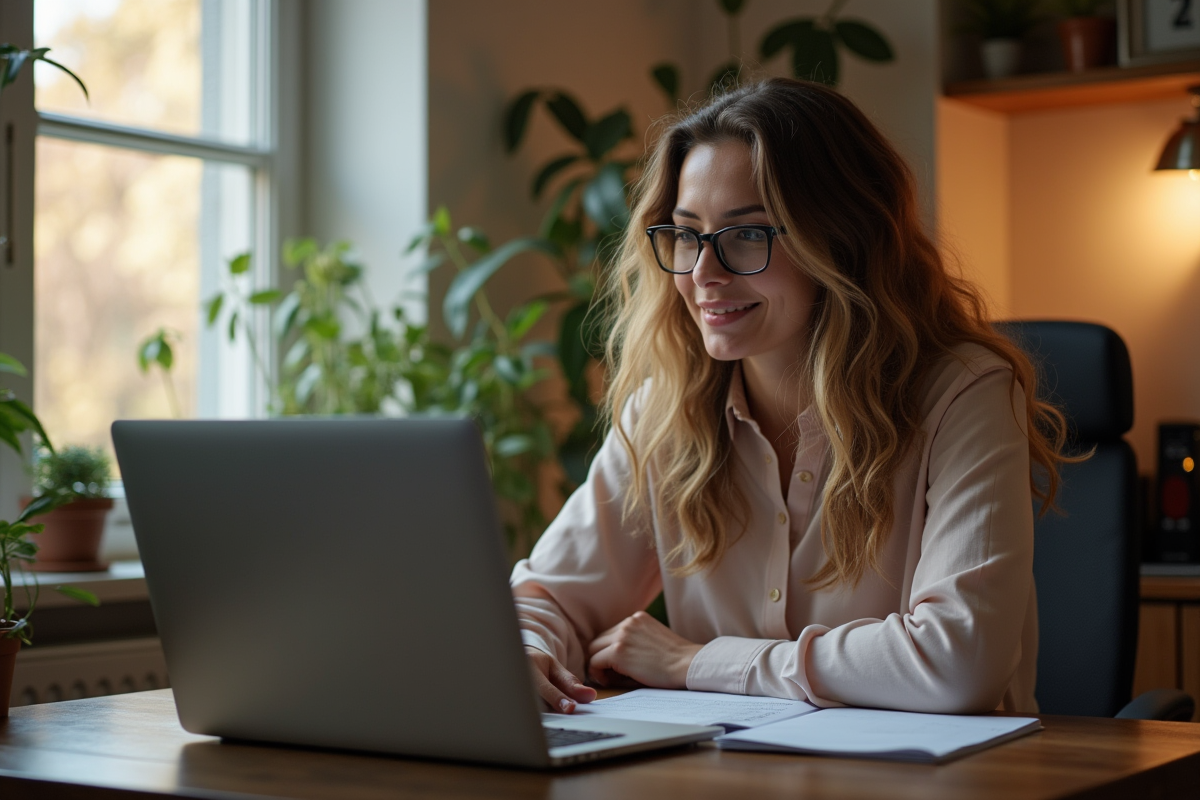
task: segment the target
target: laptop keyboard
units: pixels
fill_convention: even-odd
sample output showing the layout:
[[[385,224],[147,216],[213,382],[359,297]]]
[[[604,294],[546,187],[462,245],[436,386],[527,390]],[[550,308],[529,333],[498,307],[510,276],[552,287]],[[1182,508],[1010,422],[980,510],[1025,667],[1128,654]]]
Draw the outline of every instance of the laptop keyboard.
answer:
[[[618,738],[624,735],[619,733],[599,732],[556,728],[544,726],[544,730],[548,748],[554,748],[574,745],[611,738]]]

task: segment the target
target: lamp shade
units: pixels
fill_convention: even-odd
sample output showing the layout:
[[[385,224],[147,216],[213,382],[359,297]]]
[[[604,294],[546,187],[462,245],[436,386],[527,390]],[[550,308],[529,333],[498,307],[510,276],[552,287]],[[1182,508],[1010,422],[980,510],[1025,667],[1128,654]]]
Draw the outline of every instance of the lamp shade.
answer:
[[[1155,169],[1160,170],[1193,170],[1200,169],[1200,121],[1192,120],[1184,120],[1173,134],[1165,146]]]
[[[1165,145],[1155,168],[1157,170],[1200,170],[1200,86],[1189,87],[1192,98],[1193,105],[1197,107],[1197,117],[1183,120]]]

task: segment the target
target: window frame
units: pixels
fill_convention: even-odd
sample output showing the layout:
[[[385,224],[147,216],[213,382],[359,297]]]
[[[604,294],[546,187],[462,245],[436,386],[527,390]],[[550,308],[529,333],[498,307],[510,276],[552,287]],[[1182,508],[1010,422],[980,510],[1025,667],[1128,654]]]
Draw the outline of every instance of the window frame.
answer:
[[[280,0],[251,0],[251,144],[238,145],[203,136],[190,136],[35,110],[32,69],[26,69],[17,82],[6,89],[0,103],[0,223],[9,242],[0,248],[0,350],[21,360],[29,370],[29,377],[4,381],[24,400],[31,403],[34,371],[33,229],[35,148],[37,136],[146,153],[197,158],[209,163],[242,165],[252,172],[251,222],[252,282],[258,287],[273,285],[278,277],[279,245],[283,235],[295,231],[301,207],[297,189],[301,150],[298,131],[300,86],[299,49],[300,13],[297,4]],[[12,517],[30,486],[25,460],[8,451],[0,454],[0,519]],[[34,0],[6,0],[0,7],[0,40],[32,48]],[[265,416],[269,394],[267,382],[253,369],[247,379],[250,396],[243,401],[251,416]],[[278,360],[269,334],[268,311],[260,308],[253,325],[258,352],[267,354],[267,368],[274,371]],[[202,263],[202,271],[213,267]]]

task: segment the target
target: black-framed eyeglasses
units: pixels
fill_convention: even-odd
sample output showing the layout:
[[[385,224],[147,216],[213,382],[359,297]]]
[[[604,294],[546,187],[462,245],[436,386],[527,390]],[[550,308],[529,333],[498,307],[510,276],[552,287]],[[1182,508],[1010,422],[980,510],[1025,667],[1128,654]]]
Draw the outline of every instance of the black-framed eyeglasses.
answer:
[[[733,274],[750,275],[765,271],[770,261],[774,238],[781,233],[775,226],[748,224],[732,226],[707,234],[685,227],[669,225],[652,226],[646,229],[659,265],[665,271],[672,274],[686,274],[692,272],[698,262],[704,243],[710,243],[722,267]]]

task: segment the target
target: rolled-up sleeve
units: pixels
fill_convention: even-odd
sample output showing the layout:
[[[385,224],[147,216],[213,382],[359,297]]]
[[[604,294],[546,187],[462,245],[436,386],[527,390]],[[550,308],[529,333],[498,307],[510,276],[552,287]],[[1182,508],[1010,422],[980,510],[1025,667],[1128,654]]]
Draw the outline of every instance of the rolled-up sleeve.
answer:
[[[610,431],[594,460],[585,483],[570,496],[561,512],[536,544],[529,558],[515,564],[510,585],[536,584],[552,599],[517,596],[515,600],[524,642],[551,654],[580,678],[584,676],[585,645],[598,635],[638,610],[644,609],[661,589],[661,574],[648,512],[631,519],[623,519],[623,503],[632,478],[628,455],[618,434]]]
[[[908,597],[902,608],[884,618],[862,619],[836,626],[807,625],[795,640],[767,640],[720,637],[707,644],[695,658],[688,675],[688,688],[808,699],[819,706],[848,705],[950,713],[983,712],[997,708],[1021,660],[1022,633],[1032,589],[1033,521],[1024,392],[1007,369],[995,369],[965,385],[930,427],[923,528],[912,534],[920,537],[920,550]]]

